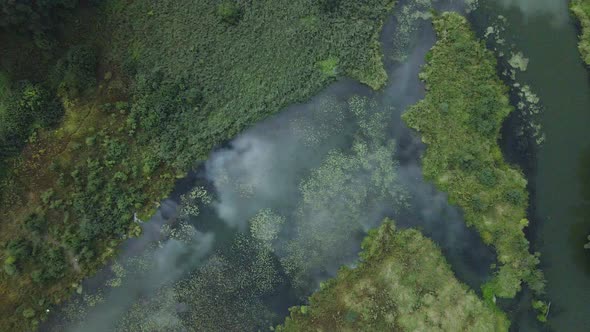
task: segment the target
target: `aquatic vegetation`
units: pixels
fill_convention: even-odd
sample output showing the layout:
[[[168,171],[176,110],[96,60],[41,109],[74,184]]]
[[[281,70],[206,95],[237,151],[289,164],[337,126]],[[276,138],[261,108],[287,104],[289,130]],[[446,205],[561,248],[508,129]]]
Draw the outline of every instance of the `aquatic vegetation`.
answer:
[[[396,230],[393,221],[387,220],[377,229],[372,229],[362,243],[361,262],[356,268],[341,267],[337,277],[322,283],[321,289],[313,294],[309,299],[309,304],[291,308],[291,313],[282,326],[277,326],[276,331],[398,331],[508,331],[509,322],[503,313],[479,299],[476,294],[463,284],[458,282],[442,254],[435,244],[416,230]]]
[[[212,203],[213,199],[204,187],[199,186],[192,189],[189,193],[181,195],[181,204],[180,217],[187,217],[191,216],[194,217],[199,216],[200,212],[199,205],[209,205]]]
[[[305,114],[305,117],[298,117],[290,121],[290,126],[292,127],[296,137],[304,142],[308,147],[319,147],[331,137],[343,131],[345,127],[344,121],[349,115],[345,102],[338,101],[333,98],[322,98],[317,106],[314,106],[310,112]]]
[[[516,102],[518,119],[517,126],[518,145],[520,149],[524,153],[531,149],[540,146],[545,140],[545,135],[541,126],[539,116],[543,108],[541,101],[529,85],[519,83],[518,71],[526,71],[529,61],[520,50],[516,50],[513,44],[508,41],[505,35],[505,31],[508,23],[504,16],[499,15],[486,30],[484,37],[490,47],[498,57],[499,63],[504,69],[502,72],[503,79],[509,84],[512,96],[518,98]]]
[[[483,287],[484,297],[491,302],[497,297],[513,298],[519,290],[523,281],[537,293],[542,293],[544,286],[544,278],[537,266],[539,262],[538,255],[529,253],[529,244],[522,230],[527,226],[526,213],[527,201],[526,180],[520,171],[508,165],[504,160],[497,141],[502,122],[512,110],[507,93],[508,89],[497,76],[495,58],[474,35],[465,19],[458,14],[443,13],[433,21],[439,39],[427,57],[427,63],[420,76],[427,84],[427,93],[424,100],[413,106],[403,117],[409,126],[419,132],[427,146],[423,161],[423,171],[426,178],[434,182],[439,189],[448,193],[450,201],[463,208],[466,222],[479,232],[484,242],[494,247],[498,257],[498,265],[494,270],[494,278]],[[494,180],[490,182],[486,174],[492,175]]]
[[[350,245],[349,240],[357,234],[361,234],[374,225],[370,211],[378,211],[380,206],[403,207],[405,192],[397,181],[397,163],[392,159],[395,148],[394,141],[386,138],[387,123],[385,119],[387,113],[378,109],[377,104],[367,98],[354,97],[349,100],[349,109],[356,117],[359,127],[350,153],[335,151],[330,152],[322,164],[316,169],[300,185],[302,200],[292,225],[294,236],[285,246],[288,250],[281,262],[295,287],[301,291],[309,288],[315,275],[327,272],[330,268],[334,269],[350,260],[359,248]]]
[[[517,52],[519,53],[513,53],[511,57],[508,61],[508,62],[512,68],[518,69],[521,71],[526,71],[527,67],[528,67],[529,59],[525,57],[524,56],[522,52]]]
[[[111,265],[111,270],[114,275],[115,276],[111,279],[107,280],[106,285],[110,287],[117,287],[121,286],[122,280],[126,275],[126,271],[124,266],[117,262],[116,262]]]
[[[268,248],[260,242],[246,235],[240,235],[233,242],[228,250],[215,254],[202,266],[179,281],[162,287],[154,294],[142,297],[131,306],[117,323],[116,331],[153,331],[172,330],[201,331],[224,331],[255,330],[267,326],[273,317],[272,311],[261,299],[281,282],[276,262]]]
[[[392,36],[394,49],[392,51],[393,54],[390,55],[395,61],[402,62],[406,59],[408,55],[407,53],[412,43],[414,35],[417,32],[419,24],[422,21],[431,19],[432,15],[431,11],[433,8],[432,4],[438,0],[414,0],[406,3],[395,13],[395,17],[398,23],[396,29],[396,33]]]
[[[465,0],[466,10],[467,13],[469,13],[478,9],[479,7],[479,0]]]
[[[281,228],[285,222],[285,218],[279,215],[275,214],[272,210],[268,209],[263,209],[258,212],[255,217],[251,219],[250,224],[250,232],[253,237],[271,246],[272,246],[273,241],[277,240],[279,232]]]
[[[581,26],[581,35],[579,36],[580,40],[578,47],[582,57],[583,61],[588,65],[590,65],[590,2],[587,0],[572,0],[569,4],[572,12],[578,19]]]

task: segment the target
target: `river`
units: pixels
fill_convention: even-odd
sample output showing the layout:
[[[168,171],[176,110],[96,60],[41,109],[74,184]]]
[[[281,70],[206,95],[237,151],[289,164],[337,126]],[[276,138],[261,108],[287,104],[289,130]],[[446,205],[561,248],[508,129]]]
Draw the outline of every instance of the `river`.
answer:
[[[570,16],[566,0],[534,1],[519,0],[515,1],[499,0],[497,2],[489,1],[481,7],[473,20],[481,36],[493,18],[502,15],[507,19],[506,30],[507,43],[512,43],[529,59],[528,70],[518,74],[518,81],[531,86],[540,99],[543,109],[539,118],[546,140],[539,148],[534,149],[523,158],[510,158],[521,163],[527,174],[531,194],[531,211],[532,227],[528,234],[534,250],[541,252],[541,267],[547,279],[547,298],[551,303],[548,325],[543,326],[536,323],[533,315],[525,309],[530,300],[526,295],[522,296],[520,309],[513,308],[513,329],[520,331],[590,331],[590,251],[583,248],[590,230],[590,134],[590,86],[589,75],[577,50],[578,32],[574,18]],[[516,155],[515,142],[503,142],[508,155]]]

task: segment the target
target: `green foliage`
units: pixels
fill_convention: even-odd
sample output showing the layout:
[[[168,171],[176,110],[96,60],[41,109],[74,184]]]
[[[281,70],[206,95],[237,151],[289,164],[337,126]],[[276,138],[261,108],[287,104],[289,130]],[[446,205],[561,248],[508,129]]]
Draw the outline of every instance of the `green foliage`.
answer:
[[[46,30],[53,28],[64,14],[78,5],[79,0],[47,0],[43,1],[2,1],[0,4],[0,27],[7,30],[12,29],[16,29],[23,32],[29,32],[37,35],[41,34]]]
[[[572,0],[569,4],[572,12],[578,19],[581,26],[581,30],[580,41],[578,45],[579,50],[582,56],[583,61],[588,65],[590,65],[590,1],[586,0]]]
[[[217,8],[217,14],[223,22],[229,24],[234,25],[238,23],[242,14],[241,10],[236,2],[232,0],[226,0],[219,4]]]
[[[543,301],[539,300],[533,300],[532,303],[532,307],[537,310],[538,313],[537,318],[540,322],[546,322],[550,307],[550,302],[549,304]]]
[[[96,71],[97,59],[94,48],[87,46],[75,46],[70,48],[62,59],[60,59],[54,68],[51,79],[60,94],[69,99],[74,99],[79,97],[96,85]]]
[[[319,62],[319,66],[321,71],[327,76],[336,76],[337,74],[338,62],[339,62],[338,58],[332,57],[331,57],[327,59]]]
[[[0,103],[0,160],[13,156],[19,152],[33,131],[35,127],[49,127],[54,126],[58,123],[64,113],[63,107],[57,97],[42,85],[38,84],[34,84],[27,81],[20,82],[14,89],[10,89],[8,80],[4,80],[3,85],[2,94],[3,98]]]
[[[544,278],[537,266],[539,262],[538,256],[529,253],[529,244],[522,230],[527,224],[525,217],[527,204],[526,181],[520,171],[512,168],[504,161],[497,140],[502,122],[512,110],[508,102],[507,87],[497,78],[495,58],[472,33],[466,20],[458,14],[445,13],[434,19],[434,24],[439,40],[429,54],[428,61],[420,75],[427,85],[427,93],[425,99],[412,107],[403,117],[409,126],[417,130],[428,147],[423,159],[424,174],[442,190],[449,193],[449,198],[464,210],[466,222],[477,229],[485,242],[494,246],[498,255],[499,267],[495,273],[495,278],[483,287],[485,300],[490,302],[495,296],[513,298],[520,289],[523,280],[537,293],[543,292]]]
[[[284,332],[295,331],[487,331],[508,331],[509,322],[505,316],[492,305],[486,305],[466,286],[457,281],[439,249],[428,239],[415,230],[396,231],[393,222],[386,220],[380,228],[371,230],[363,242],[362,263],[354,269],[341,269],[336,278],[325,282],[323,287],[309,298],[309,305],[291,308],[290,313],[283,326],[278,326],[276,330]]]

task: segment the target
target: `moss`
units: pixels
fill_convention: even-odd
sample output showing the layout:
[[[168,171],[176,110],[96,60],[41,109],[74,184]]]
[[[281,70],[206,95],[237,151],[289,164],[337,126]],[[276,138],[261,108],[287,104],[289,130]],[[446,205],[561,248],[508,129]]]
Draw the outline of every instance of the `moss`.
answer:
[[[290,308],[290,315],[282,326],[278,326],[276,330],[284,332],[295,331],[434,331],[508,331],[509,323],[505,316],[492,305],[486,305],[466,286],[458,282],[437,246],[430,240],[421,235],[417,230],[396,230],[392,221],[386,220],[382,226],[369,232],[362,245],[361,262],[357,268],[351,269],[345,268],[340,270],[337,277],[324,283],[323,287],[309,298],[309,305]]]
[[[428,147],[423,158],[424,176],[432,181],[442,190],[449,194],[449,199],[463,209],[467,224],[476,228],[485,242],[490,244],[497,250],[499,265],[494,278],[484,287],[486,298],[491,299],[495,296],[513,298],[520,289],[524,280],[535,292],[542,292],[544,284],[543,276],[537,267],[539,256],[529,253],[529,244],[523,232],[526,223],[521,222],[526,216],[527,200],[526,181],[522,173],[505,162],[497,142],[502,122],[512,110],[508,100],[508,88],[497,78],[495,57],[473,34],[466,20],[458,14],[444,13],[433,20],[439,39],[433,48],[421,75],[427,86],[427,93],[424,100],[413,106],[403,117],[409,126],[419,132]],[[443,110],[440,106],[443,102],[449,106]]]

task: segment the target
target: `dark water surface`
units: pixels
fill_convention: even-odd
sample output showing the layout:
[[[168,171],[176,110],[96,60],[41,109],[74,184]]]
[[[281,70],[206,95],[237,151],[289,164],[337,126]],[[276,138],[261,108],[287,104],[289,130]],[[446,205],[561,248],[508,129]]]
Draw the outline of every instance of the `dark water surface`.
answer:
[[[589,75],[577,50],[577,32],[575,20],[569,15],[566,0],[541,1],[497,0],[513,5],[503,6],[489,2],[475,16],[474,22],[479,31],[484,31],[491,18],[501,15],[507,18],[507,37],[530,61],[526,72],[518,74],[519,81],[530,86],[540,98],[544,108],[540,119],[546,138],[545,143],[530,155],[530,159],[523,165],[527,170],[532,197],[532,224],[529,236],[534,250],[542,252],[541,265],[547,280],[547,298],[551,303],[548,326],[543,326],[535,323],[534,315],[524,310],[531,299],[526,295],[521,298],[520,308],[513,311],[513,329],[520,331],[590,331],[590,251],[583,248],[590,230],[590,90]],[[507,142],[509,150],[516,142]]]

